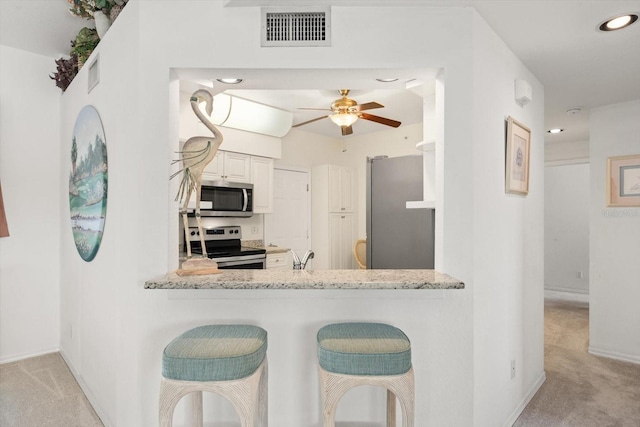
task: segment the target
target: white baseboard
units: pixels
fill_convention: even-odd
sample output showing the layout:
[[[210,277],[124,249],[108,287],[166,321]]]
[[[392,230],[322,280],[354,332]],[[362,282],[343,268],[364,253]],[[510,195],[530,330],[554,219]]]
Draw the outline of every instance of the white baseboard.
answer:
[[[59,352],[59,348],[52,348],[50,349],[43,350],[33,353],[25,353],[17,355],[4,356],[0,358],[0,364],[4,364],[18,361],[30,358],[41,356],[48,354]]]
[[[599,349],[591,346],[589,346],[588,351],[591,354],[596,356],[608,358],[636,364],[640,364],[640,356],[629,355],[617,352],[613,352],[608,350]]]
[[[514,410],[507,420],[503,425],[503,427],[511,427],[515,423],[526,407],[531,400],[535,395],[546,380],[546,373],[543,371],[541,375],[538,379],[529,390],[525,396],[522,400]]]
[[[590,294],[575,290],[571,291],[566,290],[562,290],[559,288],[552,288],[546,287],[544,293],[545,299],[556,300],[571,301],[589,303],[589,295]]]
[[[60,349],[60,353],[80,387],[89,401],[93,408],[105,427],[113,427],[113,425],[110,421],[105,412],[102,408],[97,401],[95,397],[88,387],[79,373],[70,361],[71,360],[67,357],[62,349]]]

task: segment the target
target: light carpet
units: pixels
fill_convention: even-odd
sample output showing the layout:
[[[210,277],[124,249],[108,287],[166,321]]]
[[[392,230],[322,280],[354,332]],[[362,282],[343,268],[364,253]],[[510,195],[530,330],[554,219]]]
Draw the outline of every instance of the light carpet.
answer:
[[[640,427],[640,365],[595,356],[588,353],[589,311],[587,303],[547,300],[545,304],[545,363],[546,381],[513,426],[520,427]]]
[[[88,401],[59,353],[54,353],[0,365],[0,427],[102,427],[103,425]]]

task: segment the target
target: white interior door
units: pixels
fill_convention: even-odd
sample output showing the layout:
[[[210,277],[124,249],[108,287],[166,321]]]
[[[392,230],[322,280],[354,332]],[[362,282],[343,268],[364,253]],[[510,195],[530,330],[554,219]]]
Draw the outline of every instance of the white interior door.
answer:
[[[265,245],[271,244],[292,249],[297,253],[300,258],[311,248],[310,235],[310,171],[282,169],[275,168],[274,173],[273,206],[273,213],[264,215],[264,241]],[[307,263],[307,269],[312,268],[312,263]]]

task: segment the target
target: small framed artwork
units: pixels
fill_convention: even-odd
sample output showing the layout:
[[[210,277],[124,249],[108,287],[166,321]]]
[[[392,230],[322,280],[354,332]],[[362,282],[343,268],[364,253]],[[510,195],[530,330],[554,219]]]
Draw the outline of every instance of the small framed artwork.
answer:
[[[529,178],[530,148],[531,132],[529,128],[509,116],[507,120],[507,128],[505,170],[505,192],[513,194],[527,195],[529,190]]]
[[[640,154],[632,155],[608,158],[607,163],[607,206],[614,207],[640,207]]]

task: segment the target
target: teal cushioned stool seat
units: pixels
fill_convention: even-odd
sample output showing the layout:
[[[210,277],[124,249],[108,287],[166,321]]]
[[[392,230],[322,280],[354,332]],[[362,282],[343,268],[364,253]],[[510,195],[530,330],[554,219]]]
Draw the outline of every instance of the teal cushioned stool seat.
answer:
[[[390,325],[381,323],[337,323],[324,326],[317,333],[318,368],[323,417],[323,427],[335,427],[335,418],[338,404],[344,394],[352,388],[363,385],[384,387],[387,391],[387,427],[396,427],[396,399],[400,402],[403,427],[414,427],[415,391],[414,375],[411,358],[411,343],[403,331]]]
[[[169,379],[188,381],[224,381],[242,378],[250,375],[259,367],[265,356],[267,348],[267,332],[258,326],[248,325],[206,325],[189,330],[176,338],[167,345],[163,352],[162,367],[162,376]]]
[[[203,392],[217,393],[225,397],[234,407],[243,427],[267,426],[268,412],[267,332],[262,328],[251,325],[226,325],[207,325],[190,329],[171,341],[164,349],[162,357],[162,375],[159,400],[159,427],[172,427],[174,410],[179,401],[186,395],[192,395],[193,427],[203,427]]]
[[[399,329],[390,325],[378,323],[338,323],[325,326],[319,330],[317,335],[319,364],[324,369],[331,372],[350,375],[398,375],[408,372],[411,367],[411,347],[410,342],[406,335]]]

